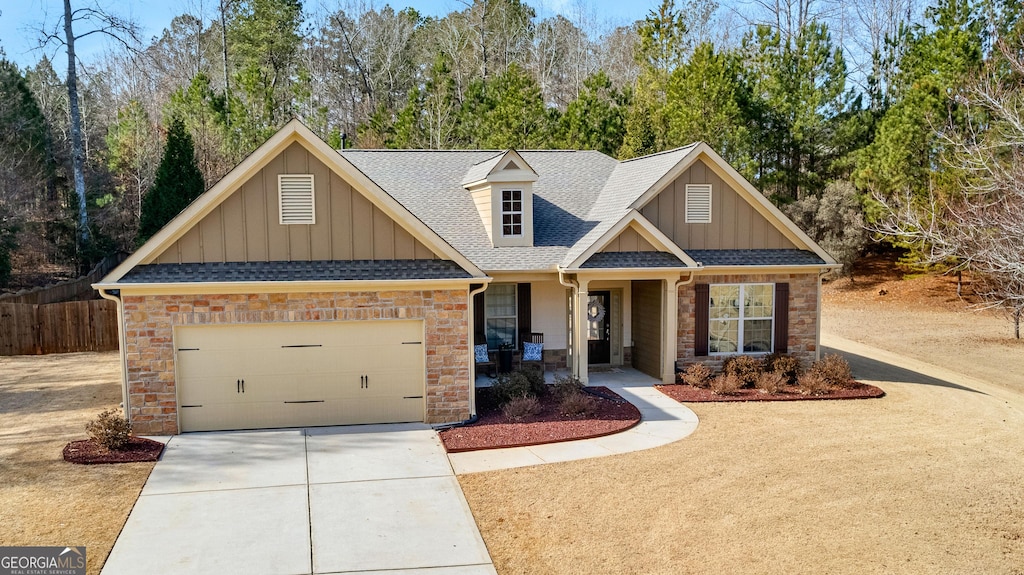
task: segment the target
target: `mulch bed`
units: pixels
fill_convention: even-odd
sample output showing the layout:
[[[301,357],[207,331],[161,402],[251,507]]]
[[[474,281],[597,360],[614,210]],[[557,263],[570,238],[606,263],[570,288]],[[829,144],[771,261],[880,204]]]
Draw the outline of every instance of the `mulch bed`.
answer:
[[[165,445],[161,442],[139,437],[131,437],[125,449],[121,450],[109,450],[92,439],[74,441],[66,445],[63,450],[63,457],[65,461],[80,464],[98,464],[144,462],[157,461],[161,454]]]
[[[598,437],[624,431],[639,423],[641,416],[639,410],[627,401],[605,387],[591,387],[586,389],[595,397],[597,408],[592,416],[571,417],[560,414],[558,402],[553,393],[548,393],[539,398],[542,405],[542,412],[520,422],[508,422],[488,388],[477,389],[477,403],[478,421],[470,425],[447,429],[439,434],[447,451],[451,453],[487,449],[526,446]]]
[[[656,386],[659,391],[680,402],[700,403],[705,402],[741,402],[764,401],[796,401],[876,398],[884,396],[885,392],[880,388],[870,385],[857,382],[849,388],[834,389],[828,393],[819,395],[810,395],[802,394],[796,386],[789,386],[774,394],[765,393],[757,389],[742,389],[731,395],[715,395],[710,389],[698,388],[685,384],[661,385]]]

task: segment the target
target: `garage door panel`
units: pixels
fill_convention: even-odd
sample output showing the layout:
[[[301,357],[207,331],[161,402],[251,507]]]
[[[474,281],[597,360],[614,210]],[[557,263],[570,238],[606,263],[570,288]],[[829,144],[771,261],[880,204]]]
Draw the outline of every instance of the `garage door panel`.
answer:
[[[361,322],[322,322],[229,326],[187,326],[177,329],[174,342],[178,352],[178,392],[182,430],[188,431],[423,421],[425,410],[425,364],[422,321],[369,321]],[[244,380],[244,394],[235,389],[238,380]],[[183,351],[184,346],[193,346],[193,351]]]

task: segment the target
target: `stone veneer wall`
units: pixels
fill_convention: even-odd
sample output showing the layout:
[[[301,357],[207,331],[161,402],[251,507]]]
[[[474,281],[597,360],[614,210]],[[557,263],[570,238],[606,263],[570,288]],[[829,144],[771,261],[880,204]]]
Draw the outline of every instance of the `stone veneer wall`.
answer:
[[[817,330],[818,282],[816,274],[718,275],[698,276],[693,284],[783,283],[789,283],[789,331],[788,354],[797,357],[807,366],[817,358]],[[691,285],[681,286],[678,296],[679,300],[677,342],[677,367],[681,368],[689,363],[704,362],[719,368],[724,356],[694,356],[695,314],[695,287]]]
[[[240,294],[124,296],[125,336],[130,418],[136,434],[178,434],[173,337],[173,326],[203,324],[253,324],[279,322],[396,319],[425,319],[426,347],[426,422],[431,423],[462,421],[469,418],[469,394],[471,390],[468,343],[469,317],[466,291],[454,290],[418,291]]]

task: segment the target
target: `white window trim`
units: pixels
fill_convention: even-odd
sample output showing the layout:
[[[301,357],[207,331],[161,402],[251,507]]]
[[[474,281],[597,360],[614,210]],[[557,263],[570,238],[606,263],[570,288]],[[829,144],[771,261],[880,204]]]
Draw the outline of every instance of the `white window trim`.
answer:
[[[498,348],[490,348],[490,339],[488,336],[488,320],[493,319],[512,319],[514,324],[512,343],[514,349],[518,349],[519,345],[517,341],[519,329],[518,320],[519,306],[518,284],[514,283],[497,283],[490,286],[504,286],[509,285],[513,286],[513,305],[514,311],[511,316],[501,315],[489,316],[487,302],[487,291],[484,292],[484,304],[483,308],[484,320],[484,338],[488,345],[489,351],[494,351]]]
[[[311,225],[316,223],[315,194],[314,174],[278,174],[279,210],[279,223],[282,225]],[[302,182],[308,182],[309,190],[309,212],[308,216],[301,219],[294,220],[286,219],[284,205],[285,200],[284,183],[287,180]]]
[[[756,355],[768,355],[774,352],[775,322],[775,314],[777,294],[774,283],[731,283],[727,284],[710,284],[709,289],[708,344],[709,356]],[[737,344],[737,350],[732,352],[711,352],[711,322],[721,321],[710,317],[711,291],[714,287],[734,287],[738,287],[740,300],[738,321]],[[772,290],[772,296],[771,315],[767,317],[744,317],[744,291],[747,286],[770,286]],[[770,332],[771,342],[768,351],[760,352],[747,352],[743,351],[745,341],[744,336],[744,324],[746,320],[763,320],[768,318],[771,322]]]
[[[713,192],[711,184],[686,184],[685,189],[685,223],[712,223]],[[697,200],[696,194],[706,194],[707,210],[706,218],[699,219],[692,215],[691,204],[691,198]],[[703,200],[703,196],[699,199]]]
[[[510,189],[501,189],[499,201],[501,210],[499,223],[501,228],[501,236],[511,238],[519,238],[523,237],[525,230],[525,217],[524,213],[525,193],[522,189]],[[515,234],[505,234],[505,228],[504,219],[506,215],[519,215],[520,219],[519,228],[521,233]],[[506,211],[504,208],[504,194],[507,193],[519,192],[520,196],[519,202],[520,210],[512,210]],[[514,226],[517,224],[510,224]]]

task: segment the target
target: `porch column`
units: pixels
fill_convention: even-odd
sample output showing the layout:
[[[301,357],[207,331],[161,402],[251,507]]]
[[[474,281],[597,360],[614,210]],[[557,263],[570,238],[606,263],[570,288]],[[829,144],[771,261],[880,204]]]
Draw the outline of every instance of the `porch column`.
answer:
[[[664,279],[665,288],[662,304],[663,329],[662,372],[662,383],[667,384],[675,383],[675,363],[677,356],[678,290],[676,283],[678,277]]]
[[[589,279],[577,277],[578,288],[576,294],[574,333],[575,358],[573,372],[584,385],[588,385],[588,331],[589,323],[588,316],[589,298],[588,289]]]

